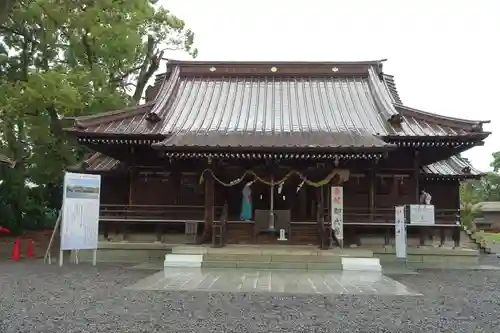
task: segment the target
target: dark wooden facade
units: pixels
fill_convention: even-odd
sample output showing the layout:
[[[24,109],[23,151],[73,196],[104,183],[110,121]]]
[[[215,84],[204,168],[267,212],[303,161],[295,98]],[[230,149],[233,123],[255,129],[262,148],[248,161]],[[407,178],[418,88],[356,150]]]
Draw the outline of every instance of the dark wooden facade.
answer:
[[[251,170],[266,181],[279,180],[291,170],[298,171],[311,181],[323,180],[333,169],[346,172],[349,177],[334,177],[329,183],[319,187],[304,185],[297,191],[302,180],[295,175],[286,180],[280,194],[275,188],[273,201],[277,228],[286,230],[289,241],[294,244],[316,244],[326,247],[330,243],[329,210],[329,186],[336,185],[344,187],[344,245],[363,244],[365,236],[384,235],[388,244],[394,229],[394,205],[417,203],[421,188],[432,194],[436,212],[437,227],[412,231],[422,245],[431,234],[438,233],[443,241],[447,233],[456,229],[459,216],[459,182],[465,178],[479,177],[480,173],[457,154],[482,143],[489,133],[483,131],[481,122],[445,117],[403,106],[392,77],[382,72],[382,61],[354,63],[284,63],[170,62],[167,73],[158,76],[157,81],[147,92],[147,103],[133,108],[77,119],[68,132],[97,153],[77,167],[79,171],[102,173],[102,224],[104,233],[155,232],[160,241],[163,234],[172,232],[189,233],[200,242],[212,240],[214,244],[277,242],[275,235],[263,232],[269,227],[265,216],[270,208],[271,187],[256,180],[252,187],[252,198],[255,212],[253,221],[239,221],[242,186],[253,177],[233,186],[222,186],[212,175],[227,184]]]

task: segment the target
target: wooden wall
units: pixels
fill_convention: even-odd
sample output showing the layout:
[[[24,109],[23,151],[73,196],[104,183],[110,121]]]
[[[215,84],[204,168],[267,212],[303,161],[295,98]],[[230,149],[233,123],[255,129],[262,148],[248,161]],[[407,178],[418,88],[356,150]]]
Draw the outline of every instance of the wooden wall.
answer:
[[[101,200],[103,204],[164,205],[204,206],[204,184],[199,182],[201,176],[195,172],[176,172],[140,169],[133,169],[130,173],[106,174],[102,176],[102,185]],[[377,173],[372,183],[369,172],[354,174],[344,184],[344,208],[369,212],[371,200],[375,201],[373,207],[390,209],[397,205],[418,203],[418,189],[425,189],[432,195],[436,209],[459,209],[459,182],[451,180],[430,180],[420,179],[418,186],[413,178],[409,175],[401,175],[395,176],[387,172]],[[305,185],[297,193],[298,179],[290,179],[284,186],[280,195],[275,188],[274,201],[275,209],[290,209],[293,221],[308,221],[315,220],[316,216],[315,208],[318,198],[315,188]],[[226,187],[215,182],[215,206],[221,206],[228,202],[230,220],[235,220],[239,218],[241,202],[241,193],[246,180],[237,186]],[[252,187],[252,196],[255,209],[269,209],[270,191],[269,186],[256,182]],[[328,208],[329,190],[325,186],[324,193],[324,205]],[[374,197],[370,198],[372,190]]]
[[[420,180],[420,189],[424,189],[431,194],[432,198],[432,203],[436,209],[459,209],[460,205],[459,190],[460,184],[458,180]]]
[[[129,179],[127,174],[111,174],[107,174],[101,175],[101,194],[100,192],[101,199],[101,204],[109,204],[124,205],[128,204],[129,198]]]

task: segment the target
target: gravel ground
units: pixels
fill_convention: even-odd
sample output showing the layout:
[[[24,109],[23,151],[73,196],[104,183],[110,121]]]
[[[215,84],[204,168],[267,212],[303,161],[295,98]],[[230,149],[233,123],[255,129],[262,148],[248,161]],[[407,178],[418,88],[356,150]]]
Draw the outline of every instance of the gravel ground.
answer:
[[[102,265],[96,268],[86,265],[58,267],[34,263],[14,263],[6,261],[0,263],[0,333],[41,332],[100,332],[204,332],[316,332],[427,332],[500,332],[500,272],[490,271],[430,271],[415,275],[406,275],[392,278],[425,295],[418,297],[306,296],[297,297],[275,294],[248,294],[148,292],[128,291],[123,288],[153,273],[152,271],[137,271],[118,266]]]

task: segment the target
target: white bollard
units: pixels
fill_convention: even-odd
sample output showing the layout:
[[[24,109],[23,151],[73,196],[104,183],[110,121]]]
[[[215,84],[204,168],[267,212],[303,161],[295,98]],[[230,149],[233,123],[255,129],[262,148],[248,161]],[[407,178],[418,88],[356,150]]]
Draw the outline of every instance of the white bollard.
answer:
[[[286,241],[287,239],[285,234],[285,230],[284,229],[280,229],[280,237],[277,239],[280,241]]]

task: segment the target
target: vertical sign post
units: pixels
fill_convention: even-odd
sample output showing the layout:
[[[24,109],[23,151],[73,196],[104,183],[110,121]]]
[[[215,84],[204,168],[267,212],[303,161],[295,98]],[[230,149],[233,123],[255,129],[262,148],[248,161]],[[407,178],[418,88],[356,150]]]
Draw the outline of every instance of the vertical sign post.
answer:
[[[68,250],[75,251],[75,263],[78,263],[78,250],[93,250],[93,265],[95,265],[97,260],[98,236],[100,193],[101,180],[100,175],[96,175],[72,173],[65,173],[64,179],[63,198],[61,226],[60,228],[61,236],[61,241],[59,257],[59,265],[62,266],[63,262],[63,251]]]
[[[335,237],[338,242],[340,247],[343,248],[343,188],[340,186],[331,186],[331,214],[332,228],[334,232]]]
[[[405,206],[395,206],[395,238],[396,256],[397,258],[406,259],[407,257],[407,233],[405,221]]]

